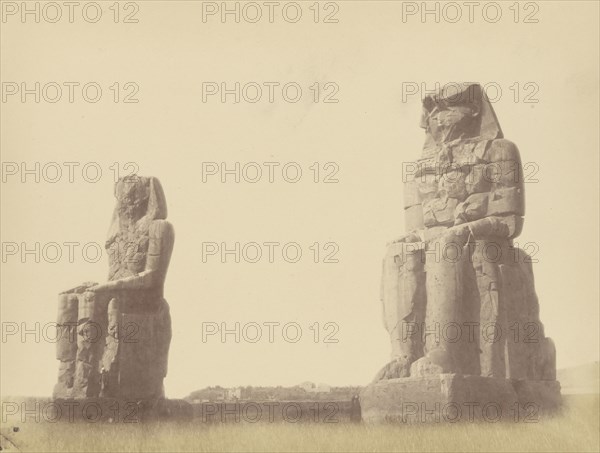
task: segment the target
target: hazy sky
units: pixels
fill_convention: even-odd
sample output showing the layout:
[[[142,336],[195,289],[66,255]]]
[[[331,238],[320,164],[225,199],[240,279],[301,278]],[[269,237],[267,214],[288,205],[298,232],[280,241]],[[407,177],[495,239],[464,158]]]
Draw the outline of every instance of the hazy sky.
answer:
[[[1,105],[1,143],[6,182],[2,181],[2,246],[75,242],[104,244],[113,206],[114,164],[136,163],[140,173],[161,179],[177,237],[164,293],[171,307],[173,330],[166,395],[177,398],[206,385],[292,385],[308,380],[336,385],[365,385],[387,361],[390,353],[387,331],[382,326],[379,293],[381,264],[386,242],[403,233],[401,164],[419,157],[425,135],[419,127],[420,95],[403,97],[403,88],[473,80],[487,85],[506,138],[518,144],[528,176],[526,222],[518,243],[536,251],[535,277],[545,331],[556,343],[559,368],[598,360],[598,4],[594,2],[537,2],[536,23],[523,23],[528,11],[522,10],[517,23],[506,1],[499,22],[489,23],[477,9],[471,24],[465,16],[456,23],[427,16],[425,24],[416,15],[403,18],[401,2],[338,2],[339,11],[322,9],[316,24],[310,2],[300,4],[304,16],[296,23],[289,23],[275,10],[273,24],[264,17],[257,23],[210,15],[203,23],[201,2],[138,2],[137,23],[121,23],[128,11],[122,11],[117,24],[106,2],[102,19],[92,25],[75,13],[74,22],[21,21],[17,14],[2,22],[1,75],[4,95],[16,86],[56,83],[64,90],[57,103],[9,95]],[[1,323],[31,329],[55,321],[58,292],[87,280],[104,281],[108,272],[106,255],[94,264],[84,260],[79,246],[70,264],[64,244],[60,261],[53,263],[3,253]],[[1,394],[50,395],[57,376],[54,343],[13,334],[2,341]],[[297,263],[286,263],[277,247],[273,264],[268,262],[266,246],[258,263],[222,261],[218,255],[202,259],[203,243],[299,243],[303,255]],[[221,183],[217,175],[202,180],[203,162],[258,163],[264,171],[260,182]],[[213,335],[202,341],[203,322],[234,328],[236,321],[253,337],[252,321],[263,327],[263,338],[256,343]],[[246,98],[254,97],[257,83],[264,91],[256,103],[210,95],[203,103],[203,81],[246,86]],[[46,165],[47,173],[39,183],[8,174],[9,162]],[[98,103],[85,102],[80,88],[93,81],[103,89]],[[280,88],[290,82],[303,88],[299,102],[286,102]],[[285,339],[281,326],[296,322],[303,334],[297,343]],[[320,167],[319,181],[335,169],[338,183],[314,183],[313,163]],[[289,179],[299,165],[303,175],[298,183],[285,182],[280,169],[287,163]],[[85,182],[81,169],[87,164],[91,179],[96,165],[103,170],[97,183]],[[55,176],[49,162],[61,164],[64,173],[55,184],[47,181]],[[78,162],[72,184],[63,162]],[[278,162],[271,184],[263,162]],[[269,343],[266,323],[275,322],[273,343]],[[70,104],[66,82],[78,82]],[[276,82],[272,104],[265,82]],[[55,85],[48,85],[43,96],[56,97]],[[322,262],[334,250],[338,263]],[[339,23],[321,23],[330,12]],[[324,342],[333,329],[337,343]],[[328,93],[340,102],[322,103]],[[139,103],[122,103],[128,93]],[[315,264],[314,243],[321,252]],[[287,99],[296,96],[292,84]],[[95,96],[93,85],[85,95]],[[51,260],[55,251],[45,248]]]

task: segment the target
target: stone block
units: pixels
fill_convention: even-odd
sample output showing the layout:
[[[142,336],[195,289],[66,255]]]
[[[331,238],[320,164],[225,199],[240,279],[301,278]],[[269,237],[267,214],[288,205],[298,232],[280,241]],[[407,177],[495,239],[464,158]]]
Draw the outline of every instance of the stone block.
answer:
[[[414,424],[418,423],[497,422],[501,421],[512,422],[521,420],[525,417],[537,417],[560,407],[560,384],[555,381],[520,381],[471,375],[442,374],[434,377],[412,377],[385,380],[370,384],[360,393],[360,403],[363,421],[370,423],[379,423],[384,422]]]

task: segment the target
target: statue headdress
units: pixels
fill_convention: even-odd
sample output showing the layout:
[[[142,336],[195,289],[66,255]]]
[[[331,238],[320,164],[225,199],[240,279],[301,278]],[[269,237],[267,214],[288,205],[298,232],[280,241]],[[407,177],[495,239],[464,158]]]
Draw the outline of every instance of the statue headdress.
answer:
[[[165,196],[161,185],[158,179],[154,177],[146,177],[134,175],[120,178],[115,184],[114,189],[114,194],[117,198],[123,185],[127,184],[134,185],[136,194],[141,201],[146,204],[145,214],[140,219],[136,221],[136,230],[141,231],[147,231],[151,222],[158,219],[166,219],[167,215],[167,208]],[[120,230],[119,219],[119,204],[118,202],[113,212],[106,245],[107,247],[111,244]]]
[[[492,140],[504,137],[498,120],[491,104],[485,92],[479,84],[475,83],[456,83],[454,84],[448,84],[437,93],[426,96],[423,100],[423,107],[420,126],[426,130],[426,140],[424,146],[424,154],[428,154],[427,150],[435,149],[438,145],[429,128],[428,119],[438,111],[443,110],[451,106],[464,105],[471,106],[477,113],[469,128],[466,132],[466,139],[473,141]]]

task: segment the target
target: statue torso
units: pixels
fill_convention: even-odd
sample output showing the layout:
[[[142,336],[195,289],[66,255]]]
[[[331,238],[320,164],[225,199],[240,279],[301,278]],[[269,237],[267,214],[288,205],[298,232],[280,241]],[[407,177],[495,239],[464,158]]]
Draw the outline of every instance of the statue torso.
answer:
[[[109,258],[109,273],[108,280],[114,280],[136,275],[145,269],[149,240],[148,231],[144,232],[140,231],[126,231],[119,231],[113,241],[107,245],[107,250]]]
[[[471,194],[489,192],[491,188],[490,168],[486,168],[486,148],[489,141],[484,140],[459,143],[439,149],[431,155],[419,161],[419,169],[415,177],[415,182],[418,195],[423,211],[423,221],[425,228],[454,225],[455,217],[455,210],[458,204],[465,201]]]

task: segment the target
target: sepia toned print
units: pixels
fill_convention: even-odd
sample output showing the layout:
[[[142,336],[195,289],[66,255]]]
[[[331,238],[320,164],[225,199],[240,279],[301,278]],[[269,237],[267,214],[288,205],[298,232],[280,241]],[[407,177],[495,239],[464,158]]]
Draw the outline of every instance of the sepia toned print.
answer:
[[[592,1],[312,1],[281,2],[164,0],[73,2],[0,0],[1,287],[0,292],[0,445],[2,451],[594,451],[600,449],[598,173],[599,4]]]

